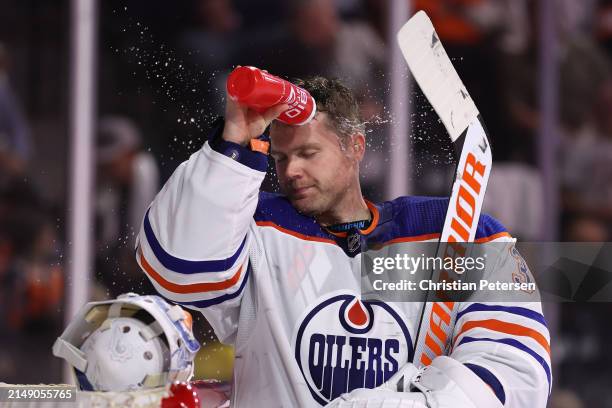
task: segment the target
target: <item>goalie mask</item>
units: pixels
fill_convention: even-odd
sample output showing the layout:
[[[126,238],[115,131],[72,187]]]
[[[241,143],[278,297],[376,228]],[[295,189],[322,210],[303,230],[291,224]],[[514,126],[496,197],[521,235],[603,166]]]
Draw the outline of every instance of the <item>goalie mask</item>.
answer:
[[[193,374],[194,365],[193,360],[200,346],[192,334],[192,316],[178,305],[171,305],[158,296],[141,296],[130,293],[119,296],[114,300],[87,303],[79,312],[53,346],[53,354],[66,360],[73,368],[81,390],[94,391],[126,391],[161,386],[174,381],[189,381]]]

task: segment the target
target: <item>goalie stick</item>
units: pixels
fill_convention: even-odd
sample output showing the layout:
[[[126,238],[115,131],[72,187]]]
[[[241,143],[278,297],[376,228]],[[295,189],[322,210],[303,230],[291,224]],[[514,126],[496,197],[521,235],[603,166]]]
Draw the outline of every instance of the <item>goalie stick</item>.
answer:
[[[466,243],[474,241],[492,162],[491,149],[482,119],[474,103],[448,57],[432,24],[425,12],[419,11],[401,28],[397,35],[398,43],[413,76],[444,125],[459,157],[446,216],[436,252],[437,257],[469,256],[469,248]],[[453,302],[438,302],[426,301],[431,298],[428,291],[415,338],[415,352],[413,363],[418,367],[428,366],[434,358],[442,354],[449,348],[457,312],[457,304]],[[430,279],[435,274],[432,269]]]

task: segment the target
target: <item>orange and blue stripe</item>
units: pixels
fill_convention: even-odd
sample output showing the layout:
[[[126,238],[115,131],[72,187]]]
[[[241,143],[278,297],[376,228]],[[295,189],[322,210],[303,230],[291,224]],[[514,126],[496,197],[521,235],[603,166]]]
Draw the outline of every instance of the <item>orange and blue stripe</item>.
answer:
[[[154,233],[149,220],[149,209],[144,217],[144,230],[147,241],[154,255],[164,268],[178,273],[189,274],[215,272],[221,272],[232,268],[244,249],[246,241],[246,236],[234,254],[227,258],[218,260],[194,261],[186,260],[175,257],[165,251],[157,239]]]

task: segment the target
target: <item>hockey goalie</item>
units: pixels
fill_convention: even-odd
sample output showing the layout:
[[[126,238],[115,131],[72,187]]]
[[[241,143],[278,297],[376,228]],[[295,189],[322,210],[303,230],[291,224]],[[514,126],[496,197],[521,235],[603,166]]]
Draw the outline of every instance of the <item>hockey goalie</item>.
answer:
[[[390,247],[404,243],[446,241],[447,224],[465,233],[464,241],[495,242],[504,248],[496,264],[498,275],[511,279],[516,270],[528,274],[510,235],[497,220],[480,213],[481,195],[473,203],[478,213],[470,226],[460,208],[453,211],[456,193],[465,187],[477,195],[485,188],[466,185],[466,174],[458,178],[451,198],[401,197],[380,204],[365,200],[360,189],[359,168],[366,147],[365,130],[353,93],[338,80],[316,77],[294,83],[313,97],[317,110],[299,127],[277,119],[299,105],[280,103],[264,109],[227,96],[225,117],[210,134],[207,142],[175,171],[146,212],[136,246],[136,260],[162,296],[204,315],[222,342],[234,345],[236,354],[232,406],[299,407],[333,406],[394,407],[545,408],[552,382],[549,335],[539,302],[450,302],[446,305],[418,302],[369,301],[361,297],[360,269],[363,253],[373,248]],[[411,34],[416,55],[406,57],[412,72],[446,126],[454,142],[462,138],[464,151],[457,172],[470,168],[472,176],[482,177],[489,163],[479,160],[478,151],[488,151],[485,136],[472,146],[469,137],[485,134],[477,112],[467,93],[449,73],[439,41],[421,16]],[[267,170],[268,154],[273,158],[282,195],[260,191]],[[446,307],[444,323],[424,324],[437,307]],[[434,344],[422,340],[430,332],[437,333]],[[269,139],[263,134],[269,126]]]

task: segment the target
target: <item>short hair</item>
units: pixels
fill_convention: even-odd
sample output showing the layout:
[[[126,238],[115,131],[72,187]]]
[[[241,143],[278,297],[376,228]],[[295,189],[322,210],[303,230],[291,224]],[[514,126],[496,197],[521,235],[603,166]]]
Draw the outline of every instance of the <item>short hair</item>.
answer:
[[[358,133],[365,134],[365,124],[361,117],[359,106],[355,97],[350,89],[337,79],[330,79],[318,76],[302,79],[298,79],[294,81],[295,84],[307,90],[315,100],[317,108],[317,112],[325,112],[329,120],[329,124],[336,132],[343,143],[347,141],[354,134]]]

